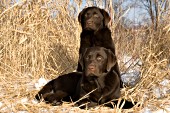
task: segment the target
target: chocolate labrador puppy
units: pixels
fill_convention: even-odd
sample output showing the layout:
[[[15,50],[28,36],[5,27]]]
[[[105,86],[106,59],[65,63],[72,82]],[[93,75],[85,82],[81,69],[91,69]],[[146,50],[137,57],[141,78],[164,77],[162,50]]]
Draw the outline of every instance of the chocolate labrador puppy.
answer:
[[[79,57],[83,54],[86,48],[96,46],[105,47],[106,49],[110,49],[113,53],[115,56],[115,46],[111,36],[111,32],[109,28],[107,26],[110,20],[110,17],[108,13],[103,9],[101,9],[97,7],[89,7],[84,9],[79,13],[78,20],[80,23],[82,27],[81,38],[79,52]],[[120,73],[118,63],[116,61],[116,63],[113,67],[113,69],[118,75],[120,79]],[[80,64],[80,62],[78,62],[78,64],[77,71],[78,71],[82,72],[82,68]],[[121,87],[123,87],[122,82],[120,83]]]
[[[79,105],[81,105],[88,102],[87,106],[90,107],[97,106],[95,105],[100,105],[113,100],[114,99],[118,99],[120,96],[120,79],[118,75],[113,69],[113,68],[117,61],[116,57],[113,52],[109,49],[108,49],[101,47],[92,47],[86,49],[83,55],[84,56],[80,58],[80,63],[82,67],[83,71],[82,79],[81,80],[78,86],[80,90],[80,98],[91,92],[86,99],[81,100],[79,103]],[[132,102],[129,102],[127,100],[123,108],[129,108],[133,107],[133,106]],[[107,106],[113,107],[112,105],[107,104]],[[113,101],[116,102],[117,104],[117,101]]]
[[[84,53],[80,59],[80,62],[83,69],[83,72],[72,72],[68,74],[62,75],[57,78],[52,80],[45,85],[38,93],[35,97],[37,100],[41,100],[43,98],[46,102],[47,103],[51,103],[52,105],[56,105],[61,104],[63,100],[64,101],[70,102],[71,100],[77,102],[78,98],[80,100],[77,105],[81,105],[87,102],[90,102],[87,107],[91,107],[103,104],[110,101],[114,99],[118,99],[120,96],[120,82],[119,77],[112,67],[116,64],[117,60],[116,61],[116,56],[108,49],[101,47],[91,47],[86,49]],[[133,106],[132,102],[126,102],[123,108],[129,108],[133,107]],[[90,93],[88,98],[84,99],[81,100],[80,98],[87,94],[94,90],[94,92]],[[107,106],[112,107],[114,107],[110,104],[107,104]],[[113,101],[116,103],[117,105],[117,101]]]
[[[47,102],[45,103],[50,103],[54,105],[59,104],[61,104],[61,101],[71,101],[71,99],[74,101],[78,100],[80,98],[76,97],[76,93],[77,89],[76,90],[79,81],[82,75],[82,73],[80,72],[73,72],[71,73],[70,73],[60,76],[57,78],[52,80],[45,85],[38,93],[39,94],[36,94],[35,98],[40,101],[42,98]]]
[[[120,82],[119,77],[115,71],[112,68],[116,63],[117,62],[116,57],[110,50],[102,47],[93,47],[86,49],[82,58],[80,58],[80,63],[82,67],[83,71],[83,75],[80,84],[80,90],[81,88],[80,96],[82,97],[93,90],[96,90],[90,94],[89,95],[88,100],[92,101],[98,104],[103,104],[113,99],[118,99],[120,96]]]

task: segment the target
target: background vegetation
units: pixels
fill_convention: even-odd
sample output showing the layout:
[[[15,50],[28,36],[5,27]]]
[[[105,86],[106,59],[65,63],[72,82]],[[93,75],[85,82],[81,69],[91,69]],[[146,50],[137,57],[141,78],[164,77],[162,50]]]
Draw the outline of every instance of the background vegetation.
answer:
[[[80,38],[81,28],[77,20],[78,13],[86,6],[91,6],[93,5],[98,6],[107,10],[112,18],[109,26],[112,31],[113,39],[115,41],[117,54],[121,71],[124,72],[128,69],[134,66],[128,68],[124,66],[126,62],[122,62],[125,55],[133,56],[131,60],[140,59],[143,65],[140,67],[141,75],[141,80],[135,87],[122,89],[122,97],[142,103],[140,107],[135,107],[129,110],[116,109],[110,109],[101,107],[87,111],[90,112],[142,112],[147,108],[153,111],[170,107],[170,84],[160,84],[164,81],[170,80],[170,34],[170,5],[168,0],[144,0],[142,1],[134,0],[67,0],[1,0],[0,2],[0,93],[0,111],[5,112],[75,112],[88,112],[85,110],[81,110],[76,107],[72,108],[69,104],[66,103],[59,107],[55,107],[42,103],[38,104],[33,101],[34,96],[37,92],[35,85],[39,78],[43,77],[50,80],[57,77],[58,75],[74,71],[77,65],[79,44]],[[129,19],[126,15],[132,8],[138,8],[147,12],[140,17],[140,21],[135,21],[136,17],[134,19]]]

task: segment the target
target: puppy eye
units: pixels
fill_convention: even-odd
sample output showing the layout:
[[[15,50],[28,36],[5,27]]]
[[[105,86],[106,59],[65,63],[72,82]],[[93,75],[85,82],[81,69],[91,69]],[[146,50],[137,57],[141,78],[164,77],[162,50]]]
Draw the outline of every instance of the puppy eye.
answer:
[[[86,12],[85,17],[87,17],[91,14],[87,13]]]
[[[90,59],[90,56],[86,56],[85,59],[88,60]]]
[[[104,58],[102,56],[98,56],[97,59],[97,61],[100,61]]]

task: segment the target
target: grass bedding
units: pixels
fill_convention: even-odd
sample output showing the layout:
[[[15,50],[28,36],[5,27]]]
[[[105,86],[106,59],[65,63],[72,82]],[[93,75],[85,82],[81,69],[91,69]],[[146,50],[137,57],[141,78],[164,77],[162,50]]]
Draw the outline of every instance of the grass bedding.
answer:
[[[138,29],[135,33],[131,30],[124,32],[120,27],[118,35],[114,35],[117,23],[113,24],[110,28],[112,31],[116,46],[116,50],[121,71],[125,72],[127,68],[125,65],[126,62],[122,62],[124,55],[130,55],[134,59],[138,58],[141,60],[142,64],[140,68],[141,74],[141,80],[135,87],[122,89],[122,97],[133,101],[137,101],[141,106],[126,110],[118,109],[119,108],[112,109],[99,106],[93,109],[87,110],[82,110],[77,107],[72,107],[72,103],[64,103],[60,106],[51,106],[42,102],[38,103],[34,100],[34,96],[39,90],[36,85],[39,79],[43,78],[46,80],[50,80],[57,77],[58,75],[70,72],[76,69],[77,62],[81,28],[77,20],[77,15],[80,10],[81,12],[80,1],[75,1],[76,5],[71,5],[68,0],[64,1],[60,0],[25,0],[14,3],[5,0],[0,3],[0,77],[0,112],[33,113],[44,113],[48,112],[50,113],[54,112],[61,113],[72,113],[77,112],[82,113],[86,112],[90,113],[97,112],[115,113],[130,112],[142,112],[150,111],[155,112],[163,110],[170,110],[170,68],[169,64],[170,40],[169,27],[161,25],[159,30],[155,31],[151,27]],[[167,23],[170,18],[167,17]],[[129,35],[132,38],[128,38]]]

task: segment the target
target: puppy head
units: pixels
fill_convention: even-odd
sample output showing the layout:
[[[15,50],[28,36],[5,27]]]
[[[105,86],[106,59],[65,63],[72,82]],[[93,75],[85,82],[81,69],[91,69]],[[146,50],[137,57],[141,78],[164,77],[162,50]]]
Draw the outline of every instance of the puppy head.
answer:
[[[110,21],[110,17],[108,13],[103,9],[101,9],[97,7],[88,7],[84,9],[79,13],[78,17],[78,21],[81,23],[82,29],[89,30],[97,31],[97,30],[102,28],[108,25],[109,21]]]
[[[102,47],[90,47],[92,48],[87,48],[83,55],[82,54],[79,61],[82,67],[83,71],[86,77],[87,76],[92,76],[99,77],[105,73],[111,70],[111,69],[116,63],[117,62],[116,57],[111,51]]]

